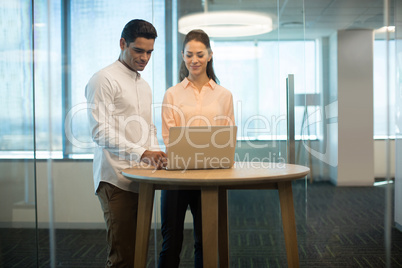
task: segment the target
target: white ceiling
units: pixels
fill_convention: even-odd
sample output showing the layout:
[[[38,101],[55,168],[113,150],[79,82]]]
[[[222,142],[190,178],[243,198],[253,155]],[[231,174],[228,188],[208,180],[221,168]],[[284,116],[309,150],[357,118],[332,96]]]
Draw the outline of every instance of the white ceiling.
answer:
[[[338,30],[353,29],[377,29],[384,26],[384,0],[277,0],[179,0],[178,4],[180,8],[178,16],[204,11],[204,1],[208,1],[207,6],[208,11],[236,10],[255,11],[264,13],[268,13],[274,16],[274,22],[276,29],[268,34],[252,37],[250,38],[267,39],[312,39],[329,36]],[[393,16],[393,9],[390,5],[390,21],[392,26]]]

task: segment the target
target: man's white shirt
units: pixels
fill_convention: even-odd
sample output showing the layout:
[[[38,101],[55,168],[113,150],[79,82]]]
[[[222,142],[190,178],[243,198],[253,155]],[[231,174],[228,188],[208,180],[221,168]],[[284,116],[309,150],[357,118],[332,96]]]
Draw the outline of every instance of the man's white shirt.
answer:
[[[101,180],[112,184],[126,191],[138,192],[138,184],[128,179],[121,174],[121,171],[132,166],[133,162],[139,162],[141,156],[145,150],[160,151],[156,135],[156,129],[152,122],[152,92],[148,83],[137,73],[129,69],[118,60],[93,75],[87,85],[85,90],[88,106],[88,114],[89,122],[92,138],[97,145],[94,151],[93,168],[95,192]]]

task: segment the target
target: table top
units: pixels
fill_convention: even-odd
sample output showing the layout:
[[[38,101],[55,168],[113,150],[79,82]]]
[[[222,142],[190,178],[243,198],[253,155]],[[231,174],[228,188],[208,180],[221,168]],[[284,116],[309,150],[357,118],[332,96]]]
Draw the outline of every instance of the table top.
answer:
[[[135,181],[150,183],[161,185],[177,185],[198,186],[206,185],[210,186],[219,185],[231,185],[254,184],[272,182],[279,182],[299,179],[307,175],[311,170],[304,166],[291,164],[263,162],[236,162],[232,168],[226,169],[187,170],[155,170],[154,168],[138,167],[129,168],[122,171],[123,175]]]

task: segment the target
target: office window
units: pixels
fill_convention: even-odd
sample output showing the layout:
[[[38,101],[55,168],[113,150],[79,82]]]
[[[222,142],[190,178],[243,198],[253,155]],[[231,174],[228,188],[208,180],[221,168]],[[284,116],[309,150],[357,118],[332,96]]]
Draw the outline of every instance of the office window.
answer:
[[[86,83],[95,72],[117,60],[119,53],[119,40],[122,28],[132,18],[141,18],[153,22],[159,32],[151,62],[142,74],[152,87],[155,106],[154,113],[154,121],[159,131],[161,123],[159,105],[162,101],[166,89],[165,74],[165,35],[164,30],[165,18],[164,1],[143,1],[131,6],[130,1],[115,3],[104,0],[92,1],[72,0],[68,10],[64,9],[61,1],[51,1],[51,17],[47,20],[47,4],[35,2],[35,18],[33,35],[30,14],[32,7],[28,4],[13,2],[5,8],[1,8],[2,15],[1,26],[2,32],[10,42],[1,44],[2,54],[0,65],[0,73],[6,97],[1,100],[1,115],[0,148],[2,152],[17,152],[26,151],[33,153],[33,120],[35,111],[37,152],[45,152],[50,149],[59,152],[59,157],[83,154],[91,154],[93,146],[87,124],[85,90]],[[316,86],[315,41],[282,41],[278,42],[264,41],[251,41],[233,42],[213,41],[215,69],[222,85],[233,92],[236,117],[237,122],[243,132],[239,133],[239,138],[255,139],[286,139],[286,78],[288,74],[295,74],[295,94],[318,93]],[[304,106],[298,106],[296,110],[296,135],[302,134],[302,124],[306,111]],[[68,74],[63,76],[63,50],[68,46]],[[63,39],[63,18],[70,22],[67,28],[69,40]],[[307,114],[314,113],[315,106],[309,106]],[[68,79],[69,86],[65,88],[64,79]],[[317,130],[310,128],[310,134],[315,134]],[[35,92],[35,109],[33,105],[33,92]],[[33,46],[36,53],[30,53]],[[15,18],[19,18],[19,22],[15,24]],[[35,83],[31,79],[35,74]],[[49,137],[52,141],[49,145]]]
[[[254,42],[250,41],[232,42],[215,41],[212,45],[214,53],[214,67],[221,84],[233,93],[237,124],[242,128],[238,134],[240,139],[254,139],[267,140],[286,139],[287,135],[286,106],[286,79],[289,74],[293,74],[295,81],[295,94],[317,94],[316,78],[315,41],[262,41]],[[295,128],[298,138],[303,134],[316,135],[317,129],[313,126],[307,131],[306,126],[302,126],[303,119],[306,113],[304,106],[297,106],[295,110]],[[307,115],[313,113],[317,107],[309,106]],[[304,55],[299,51],[305,51]]]
[[[165,82],[164,9],[164,1],[139,1],[134,4],[130,1],[124,1],[116,2],[104,0],[98,1],[91,1],[73,0],[71,4],[71,90],[69,96],[72,106],[67,110],[71,113],[68,119],[71,125],[68,141],[65,154],[90,154],[94,145],[91,139],[87,121],[85,91],[85,86],[94,73],[117,60],[120,53],[119,42],[122,30],[125,24],[132,19],[139,18],[153,23],[157,30],[158,34],[151,60],[141,74],[153,90],[154,102],[162,101],[158,96],[163,96],[165,89]]]
[[[31,50],[32,42],[30,14],[31,7],[30,2],[13,1],[0,4],[0,38],[3,42],[0,42],[0,80],[1,84],[0,113],[0,150],[6,152],[18,150],[25,151],[33,150],[33,101],[32,78],[32,57]]]
[[[85,0],[68,1],[70,8],[66,10],[61,1],[51,1],[50,11],[46,2],[34,1],[34,8],[30,2],[18,1],[10,1],[0,4],[0,32],[2,39],[8,41],[0,43],[0,76],[2,96],[0,100],[0,150],[2,157],[32,158],[34,146],[34,118],[35,124],[37,158],[47,157],[47,152],[52,149],[54,157],[61,157],[73,154],[92,153],[93,144],[90,137],[86,115],[85,84],[95,72],[117,60],[120,52],[119,41],[122,29],[129,20],[139,18],[152,22],[158,30],[158,34],[152,59],[142,74],[152,87],[156,102],[161,102],[165,89],[164,6],[164,0],[149,1],[140,1],[134,4],[130,1],[122,1],[116,2],[104,0],[93,1]],[[63,76],[63,56],[67,56],[68,74]],[[63,20],[70,22],[67,33],[63,31]],[[32,11],[34,11],[34,24],[32,28]],[[68,54],[63,54],[63,48],[68,48]],[[68,126],[65,133],[64,126],[67,121]],[[64,38],[65,33],[69,37],[69,41]],[[66,78],[69,86],[65,87]]]
[[[61,13],[61,1],[52,1],[50,7],[50,18],[48,18],[48,7],[46,2],[35,2],[34,43],[34,67],[35,83],[34,87],[35,97],[35,114],[36,150],[39,152],[45,152],[50,151],[61,152],[63,147],[63,140],[62,125],[63,125],[61,105],[62,101],[61,80],[62,82],[61,47],[61,42],[60,35],[61,23],[60,19]],[[51,138],[51,143],[48,142]]]
[[[130,1],[121,2],[117,5],[106,0],[93,1],[73,0],[70,4],[70,9],[66,11],[61,8],[61,1],[51,1],[50,19],[47,16],[48,12],[46,3],[35,2],[34,27],[31,27],[31,4],[17,1],[8,2],[0,6],[0,26],[2,38],[8,41],[0,43],[0,80],[2,84],[2,97],[0,101],[0,152],[6,156],[18,152],[32,157],[34,114],[35,118],[36,148],[38,152],[52,150],[68,155],[91,153],[93,146],[87,124],[84,88],[92,74],[116,60],[119,54],[118,41],[124,24],[133,18],[142,18],[153,22],[159,32],[151,62],[142,74],[151,85],[156,106],[161,103],[166,89],[164,14],[165,1],[143,1],[131,6]],[[314,41],[242,41],[234,42],[213,40],[212,45],[214,52],[215,69],[222,85],[233,92],[236,118],[242,131],[238,138],[257,139],[286,139],[286,78],[288,74],[295,74],[295,94],[319,94],[316,84],[316,65],[315,54],[316,46]],[[386,89],[386,41],[376,40],[374,44],[374,138],[387,138],[387,123],[386,112],[389,107],[390,114],[390,137],[395,135],[394,101],[395,83],[389,83],[391,97],[387,108]],[[68,16],[70,23],[70,65],[69,71],[70,87],[63,94],[62,57],[62,27],[61,20],[62,16]],[[313,115],[318,106],[297,106],[296,111],[296,135],[318,135],[319,129],[314,123],[307,131],[302,124],[307,115]],[[395,81],[395,42],[391,40],[389,52],[391,61],[389,81]],[[69,115],[70,135],[66,139],[63,129],[65,115]],[[154,121],[160,131],[161,122],[159,107],[154,109]],[[49,145],[49,137],[52,141]]]
[[[389,44],[389,86],[390,97],[389,102],[389,106],[387,106],[387,69],[386,46],[387,44],[385,40],[376,40],[374,43],[373,70],[374,94],[374,138],[376,139],[395,138],[395,80],[396,82],[395,73],[395,41],[390,41]],[[389,120],[390,132],[388,135],[387,124],[387,109],[389,109]]]
[[[36,137],[36,150],[49,150],[49,127],[52,127],[52,144],[53,150],[61,150],[62,146],[61,115],[60,105],[61,101],[60,86],[60,1],[52,1],[49,13],[46,3],[34,2],[35,7],[31,7],[31,2],[23,1],[3,1],[0,7],[0,27],[1,39],[6,41],[0,43],[0,77],[2,97],[0,101],[0,122],[1,126],[0,137],[0,152],[3,157],[33,157],[34,141],[34,136]],[[35,11],[33,24],[32,28],[32,10]],[[48,42],[49,38],[53,38],[50,47]],[[50,114],[53,124],[48,120]],[[49,105],[49,97],[52,100]],[[51,93],[48,88],[52,88]],[[49,75],[52,79],[48,79]]]

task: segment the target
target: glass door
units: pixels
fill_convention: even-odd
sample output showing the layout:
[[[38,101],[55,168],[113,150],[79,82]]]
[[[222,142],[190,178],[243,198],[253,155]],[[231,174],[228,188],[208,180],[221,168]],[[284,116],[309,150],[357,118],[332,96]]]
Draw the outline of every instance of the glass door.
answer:
[[[12,2],[1,2],[0,7],[0,31],[5,42],[0,43],[0,72],[1,94],[0,105],[1,109],[0,122],[0,217],[0,267],[32,267],[38,265],[38,237],[37,214],[35,134],[34,61],[33,47],[34,43],[32,28],[32,22],[33,16],[31,2],[12,1]]]
[[[305,40],[304,9],[303,1],[294,0],[286,1],[184,1],[172,1],[172,36],[167,38],[166,47],[172,49],[173,68],[167,68],[167,77],[171,77],[171,82],[166,88],[173,86],[178,82],[178,68],[182,60],[181,53],[184,36],[191,29],[203,29],[210,37],[213,54],[213,66],[220,85],[231,91],[233,98],[236,124],[238,128],[235,162],[264,162],[267,167],[288,163],[290,153],[294,163],[310,166],[309,159],[303,144],[315,135],[315,128],[310,127],[305,123],[315,104],[306,102],[309,96],[317,93],[315,78],[304,78],[314,74],[316,61],[310,57],[315,55],[315,39]],[[283,234],[278,191],[271,190],[259,190],[230,190],[228,196],[230,267],[286,267],[287,261]],[[185,219],[184,245],[181,256],[183,267],[191,267],[194,261],[193,252],[192,216],[189,209]],[[305,178],[294,183],[294,194],[298,224],[305,225],[306,199],[307,184]],[[292,120],[293,142],[292,152],[288,149],[288,130],[287,79],[291,75],[293,79],[294,106],[288,108],[293,112]],[[300,245],[305,243],[305,234],[300,233],[301,240]]]
[[[213,0],[165,0],[143,1],[134,5],[117,1],[43,1],[3,1],[0,5],[0,34],[6,42],[0,43],[0,81],[1,87],[0,110],[0,267],[35,267],[63,265],[97,267],[104,265],[107,249],[103,217],[99,202],[94,194],[92,175],[92,144],[86,118],[84,90],[87,82],[94,73],[117,59],[119,52],[118,40],[124,24],[134,18],[146,19],[156,26],[158,33],[151,62],[142,74],[153,90],[155,124],[162,149],[160,108],[166,89],[180,82],[179,73],[183,38],[189,29],[203,28],[210,36],[215,71],[220,84],[232,93],[238,134],[235,162],[260,162],[277,165],[292,163],[309,167],[310,175],[292,183],[298,242],[298,252],[301,267],[337,265],[341,267],[392,266],[402,263],[400,250],[401,222],[400,144],[400,31],[398,23],[400,7],[396,1],[265,0],[245,1]],[[228,194],[230,267],[287,267],[287,262],[278,192],[274,190],[231,190]],[[154,213],[147,267],[156,267],[161,247],[160,191],[155,194]],[[193,219],[189,209],[184,220],[184,236],[180,267],[194,267]],[[369,161],[357,173],[350,170],[364,161]],[[203,19],[190,22],[191,15],[200,15]],[[397,29],[385,31],[382,27],[395,25]],[[367,147],[358,147],[364,139]]]

